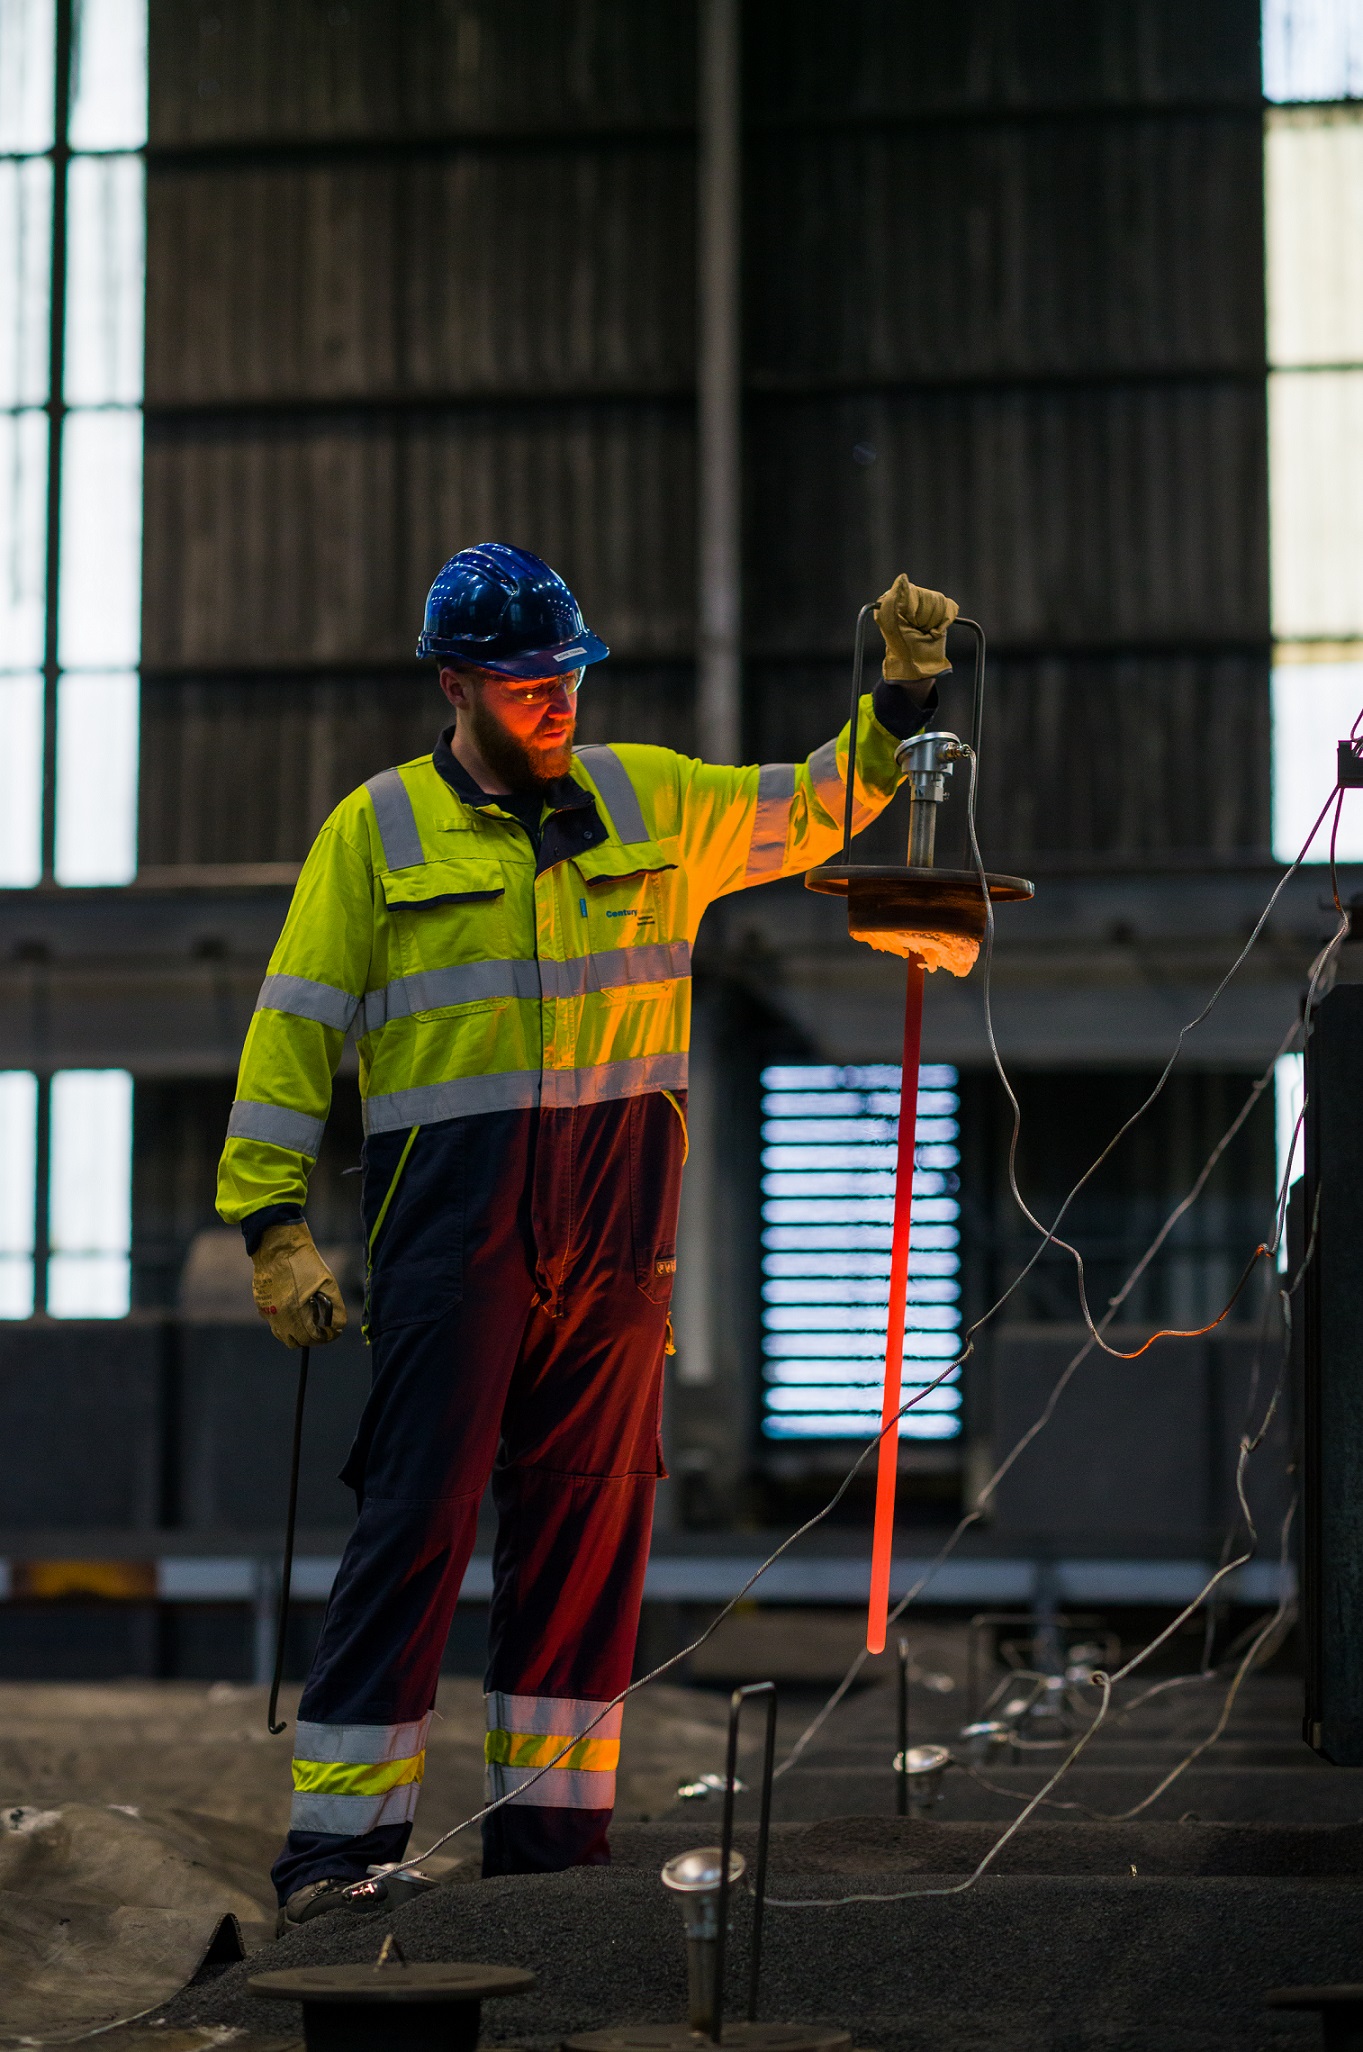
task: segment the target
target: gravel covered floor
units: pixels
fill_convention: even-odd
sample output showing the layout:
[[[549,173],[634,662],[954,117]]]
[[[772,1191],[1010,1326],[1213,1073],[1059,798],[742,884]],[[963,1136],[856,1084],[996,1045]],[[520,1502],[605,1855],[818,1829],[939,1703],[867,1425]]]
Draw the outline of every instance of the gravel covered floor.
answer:
[[[1225,2052],[1320,2044],[1315,2017],[1266,2011],[1262,1997],[1273,1986],[1363,1978],[1363,1778],[1322,1766],[1299,1740],[1300,1685],[1290,1677],[1255,1677],[1222,1741],[1139,1817],[1121,1822],[1113,1814],[1143,1801],[1217,1719],[1220,1689],[1200,1686],[1160,1700],[1098,1739],[1054,1807],[1032,1817],[970,1892],[816,1909],[778,1906],[780,1899],[950,1888],[964,1880],[1057,1761],[1055,1753],[1001,1755],[983,1780],[953,1768],[931,1821],[894,1817],[893,1687],[876,1686],[854,1699],[779,1785],[762,1996],[764,2018],[840,2025],[878,2052],[973,2052],[973,2048]],[[371,1960],[391,1922],[410,1957],[530,1965],[541,1977],[533,1994],[485,2006],[484,2040],[548,2049],[570,2032],[624,2022],[677,2022],[685,2013],[685,1963],[680,1916],[657,1876],[670,1854],[718,1838],[719,1810],[714,1801],[685,1806],[659,1822],[617,1824],[612,1868],[489,1881],[455,1880],[390,1920],[327,1919],[182,1994],[165,2014],[174,2022],[272,2035],[298,2031],[299,2011],[250,1996],[249,1978],[276,1965]],[[961,1714],[960,1690],[914,1690],[913,1738],[951,1737]],[[749,1903],[738,1902],[731,1989],[746,1984]],[[779,1751],[783,1756],[813,1706],[786,1696]],[[752,1790],[741,1801],[740,1846],[752,1852]]]
[[[1354,1978],[1363,1966],[1363,1882],[1338,1877],[1340,1866],[1357,1871],[1357,1832],[1287,1833],[1273,1851],[1294,1873],[1269,1878],[1226,1871],[1265,1856],[1254,1835],[1208,1826],[1057,1827],[1049,1827],[1017,1865],[1035,1869],[984,1878],[970,1894],[818,1910],[771,1907],[765,1949],[762,2012],[766,2018],[842,2024],[858,2044],[881,2048],[1076,2047],[1247,2048],[1315,2044],[1320,2030],[1313,2018],[1267,2013],[1262,1996],[1273,1985]],[[686,1826],[623,1827],[613,1868],[447,1886],[389,1919],[326,1918],[176,1999],[167,2020],[279,2036],[298,2029],[298,2010],[251,1996],[252,1975],[291,1964],[371,1960],[390,1926],[412,1960],[461,1959],[532,1966],[541,1978],[533,1994],[485,2006],[484,2040],[549,2048],[570,2031],[629,2021],[673,2022],[684,2014],[685,1974],[680,1915],[657,1878],[662,1858],[698,1839]],[[773,1897],[933,1887],[935,1865],[947,1886],[972,1864],[988,1828],[907,1824],[879,1818],[782,1830],[773,1854]],[[749,1910],[739,1903],[732,1987],[745,1980]]]

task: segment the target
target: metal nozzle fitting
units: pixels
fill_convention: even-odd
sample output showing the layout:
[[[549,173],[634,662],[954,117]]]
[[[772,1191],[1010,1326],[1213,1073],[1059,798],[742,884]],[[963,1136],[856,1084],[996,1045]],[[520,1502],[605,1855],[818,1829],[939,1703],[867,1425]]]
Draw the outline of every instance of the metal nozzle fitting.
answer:
[[[913,1814],[922,1815],[942,1799],[942,1778],[951,1761],[949,1749],[937,1744],[926,1744],[908,1748],[906,1753],[895,1755],[894,1769],[905,1776],[909,1802]]]
[[[719,1932],[718,1901],[722,1851],[718,1846],[695,1849],[672,1858],[660,1871],[664,1886],[680,1896],[687,1939],[689,2024],[692,2030],[712,2036],[717,1996],[716,1977],[716,1946]],[[742,1853],[730,1851],[728,1877],[731,1885],[742,1877],[747,1867]]]
[[[956,762],[967,758],[969,751],[956,735],[946,731],[928,729],[900,742],[895,751],[896,762],[906,773],[911,785],[908,861],[910,867],[933,867],[935,848],[936,808],[946,797],[946,781]]]

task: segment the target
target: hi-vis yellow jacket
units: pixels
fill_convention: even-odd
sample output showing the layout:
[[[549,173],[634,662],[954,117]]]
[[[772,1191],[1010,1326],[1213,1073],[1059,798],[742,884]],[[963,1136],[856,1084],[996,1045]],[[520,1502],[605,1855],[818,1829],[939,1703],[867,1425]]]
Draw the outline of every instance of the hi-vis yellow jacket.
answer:
[[[523,829],[495,802],[466,804],[437,766],[442,750],[380,773],[344,800],[323,826],[305,864],[246,1039],[219,1177],[218,1211],[230,1223],[278,1206],[302,1205],[327,1118],[333,1080],[347,1032],[356,1031],[366,1134],[392,1133],[491,1111],[595,1104],[686,1087],[691,950],[703,912],[715,898],[828,861],[842,841],[847,728],[802,763],[737,768],[708,765],[656,746],[584,746],[546,799],[539,859]],[[860,705],[855,825],[862,827],[885,805],[899,783],[894,736],[877,720],[869,694]]]

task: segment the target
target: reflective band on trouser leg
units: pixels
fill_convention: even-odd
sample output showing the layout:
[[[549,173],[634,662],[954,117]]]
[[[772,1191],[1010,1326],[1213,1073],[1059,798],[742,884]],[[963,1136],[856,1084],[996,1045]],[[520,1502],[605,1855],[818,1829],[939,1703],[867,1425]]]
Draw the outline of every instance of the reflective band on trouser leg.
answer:
[[[328,1725],[301,1721],[297,1727],[290,1830],[354,1837],[384,1825],[409,1823],[414,1816],[423,1772],[429,1718],[394,1726],[362,1725]]]
[[[544,1808],[602,1811],[613,1809],[623,1706],[618,1704],[603,1714],[603,1703],[579,1699],[525,1696],[493,1691],[487,1698],[486,1793],[488,1801],[510,1796],[512,1803]]]

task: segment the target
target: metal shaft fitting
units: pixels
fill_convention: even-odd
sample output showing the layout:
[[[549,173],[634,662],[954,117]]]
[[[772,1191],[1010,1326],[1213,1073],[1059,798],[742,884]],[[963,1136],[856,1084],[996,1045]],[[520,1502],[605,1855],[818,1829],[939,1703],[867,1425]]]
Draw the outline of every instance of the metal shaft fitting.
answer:
[[[946,798],[946,778],[952,773],[955,763],[967,757],[968,751],[957,736],[947,731],[927,730],[900,742],[895,752],[896,761],[906,773],[911,786],[908,865],[914,868],[932,868],[935,854],[936,809]]]

